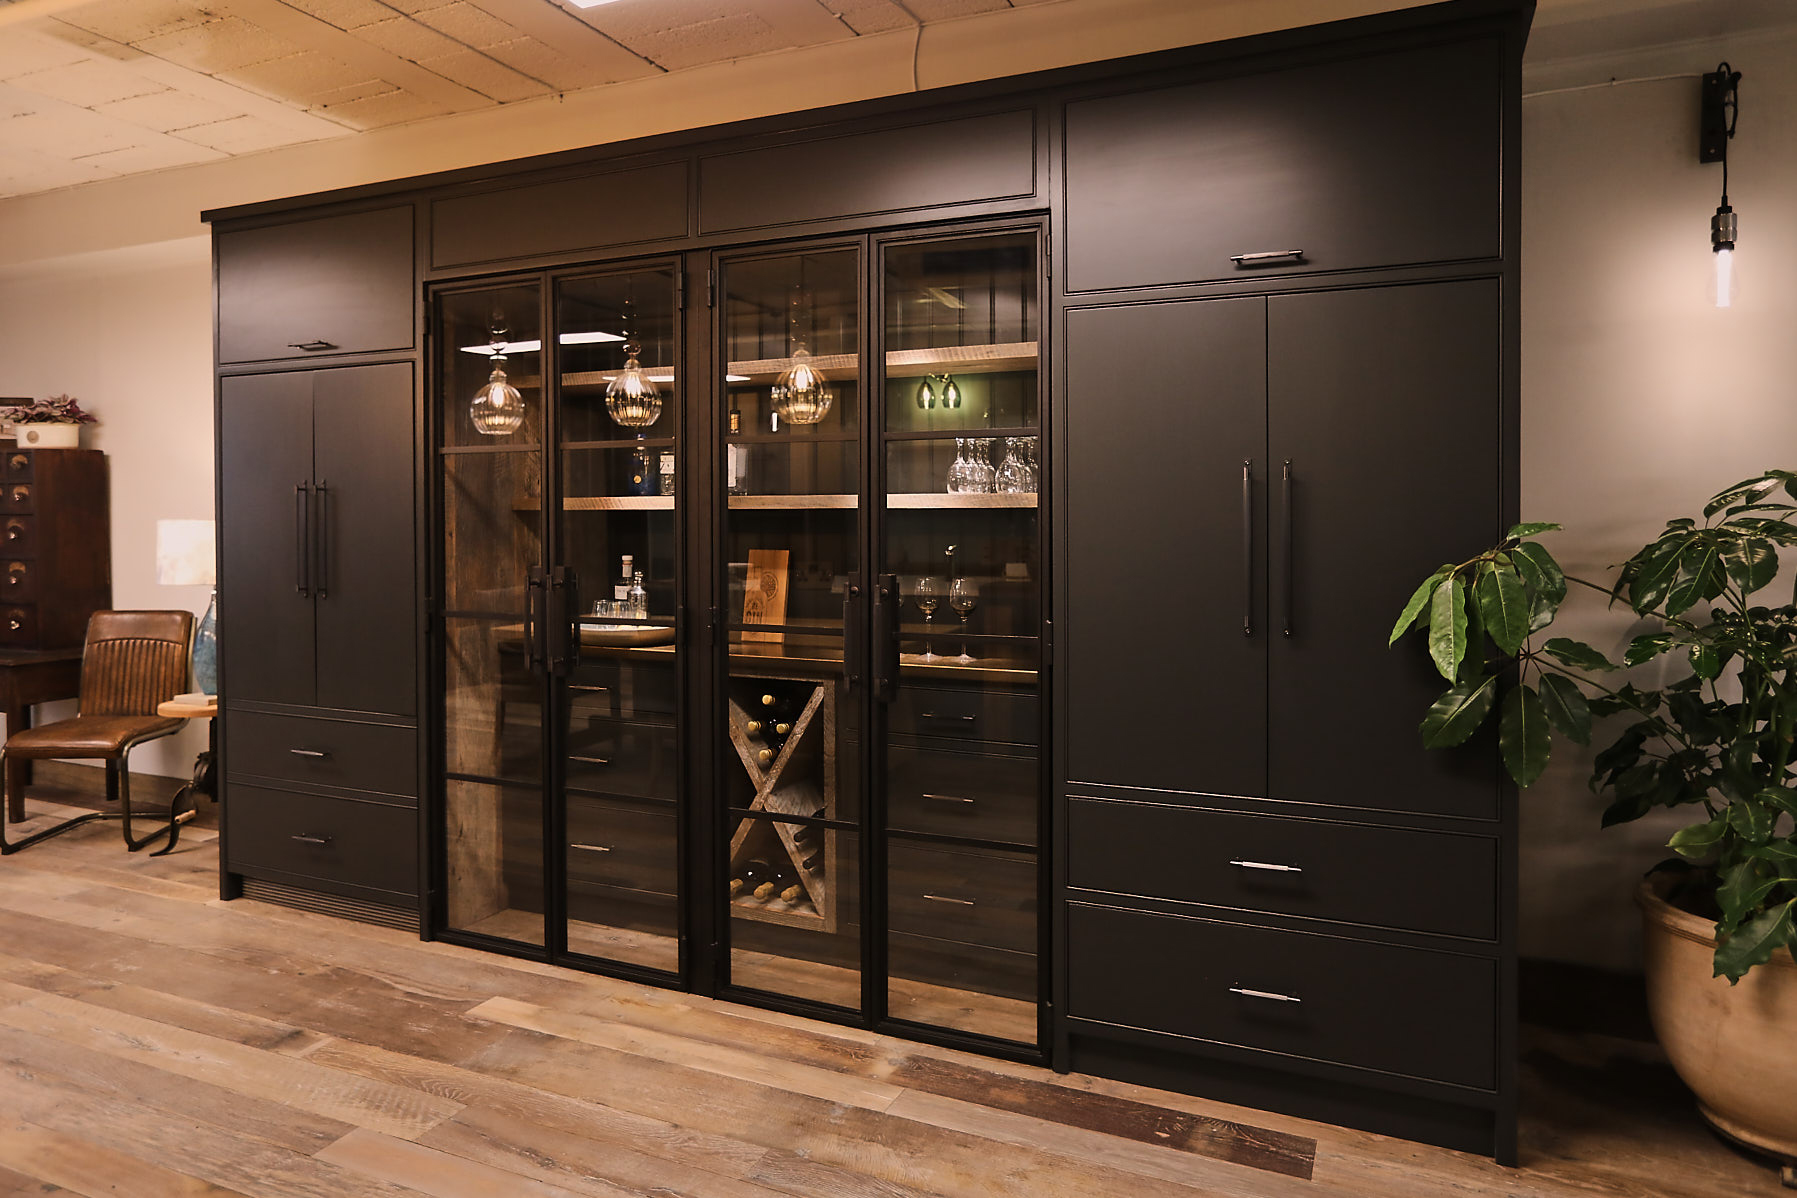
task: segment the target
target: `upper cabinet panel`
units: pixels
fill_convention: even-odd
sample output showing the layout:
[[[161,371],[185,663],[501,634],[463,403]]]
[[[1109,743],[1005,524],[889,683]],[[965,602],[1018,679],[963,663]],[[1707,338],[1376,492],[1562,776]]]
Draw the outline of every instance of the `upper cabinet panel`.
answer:
[[[1066,108],[1068,287],[1075,292],[1495,257],[1500,251],[1501,48],[1497,39],[1483,39],[1070,103]]]
[[[410,349],[414,341],[414,270],[413,213],[410,205],[259,228],[219,232],[215,241],[219,361],[228,363],[297,358],[327,354]]]
[[[1034,111],[1022,110],[708,156],[700,159],[700,232],[707,234],[950,205],[1031,196],[1037,191]]]
[[[432,204],[431,264],[436,269],[680,238],[688,235],[688,164],[677,162],[438,200]]]

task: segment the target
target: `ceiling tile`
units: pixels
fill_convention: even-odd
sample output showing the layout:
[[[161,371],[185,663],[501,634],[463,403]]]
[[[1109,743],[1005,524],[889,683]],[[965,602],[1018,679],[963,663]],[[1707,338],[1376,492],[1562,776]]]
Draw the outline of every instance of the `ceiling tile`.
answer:
[[[128,44],[200,26],[217,18],[201,5],[181,0],[95,0],[63,9],[56,14],[57,20],[100,34],[116,42]]]
[[[156,93],[126,99],[95,107],[99,114],[161,132],[214,122],[241,114],[205,98],[171,89]]]
[[[347,87],[335,89],[322,93],[314,98],[314,108],[322,109],[393,92],[398,89],[389,81],[376,79],[366,81]]]
[[[248,153],[290,144],[306,139],[296,137],[293,131],[254,116],[244,115],[222,121],[180,130],[168,135],[230,154]]]
[[[915,22],[889,0],[823,0],[827,8],[840,17],[858,34],[868,34],[915,26]]]
[[[5,143],[8,148],[71,159],[137,144],[129,125],[101,117],[85,109],[63,104],[56,104],[52,107],[8,118],[5,128]]]
[[[6,196],[45,191],[117,177],[120,172],[95,163],[68,160],[59,154],[42,154],[0,147],[0,196]]]
[[[682,3],[676,0],[664,7],[669,18],[675,13],[705,14],[685,23],[673,23],[666,18],[654,20],[636,12],[623,19],[606,13],[608,6],[594,10],[586,16],[593,24],[635,52],[667,68],[676,69],[788,48],[789,43],[758,16],[739,12],[731,13],[712,3]]]
[[[400,89],[394,90],[344,102],[327,104],[318,111],[323,115],[362,130],[425,119],[443,114],[449,110],[440,103]]]
[[[469,46],[481,48],[514,39],[522,35],[520,30],[477,5],[457,1],[440,7],[425,9],[415,15],[418,21]]]
[[[258,26],[234,16],[222,16],[205,24],[132,43],[144,52],[205,73],[216,74],[294,53],[300,48]]]
[[[147,80],[124,65],[112,61],[91,59],[86,61],[15,77],[8,81],[14,86],[56,98],[81,107],[96,107],[106,103],[165,90],[161,85]]]
[[[396,16],[387,20],[357,27],[350,31],[352,35],[397,56],[416,62],[429,58],[442,57],[464,48],[461,43],[408,17]]]
[[[916,16],[926,22],[950,19],[1013,7],[1008,0],[906,0],[906,4]]]
[[[535,38],[525,37],[483,48],[484,52],[513,68],[546,83],[557,91],[571,91],[612,82],[614,78],[605,69],[584,56],[567,55]]]
[[[223,78],[263,94],[307,107],[315,106],[323,93],[369,81],[370,72],[350,66],[324,53],[310,50],[262,62],[222,73]]]
[[[9,28],[0,41],[0,80],[8,80],[16,76],[93,60],[91,55],[57,38],[29,29]]]
[[[227,156],[221,151],[173,137],[160,137],[149,143],[86,156],[77,161],[123,174],[138,173],[194,164]]]
[[[348,29],[390,18],[393,14],[393,8],[376,0],[284,0],[289,6],[316,17],[340,29]]]
[[[520,73],[477,50],[463,48],[452,54],[437,58],[421,60],[420,64],[498,101],[504,103],[550,94],[554,89],[543,82]]]

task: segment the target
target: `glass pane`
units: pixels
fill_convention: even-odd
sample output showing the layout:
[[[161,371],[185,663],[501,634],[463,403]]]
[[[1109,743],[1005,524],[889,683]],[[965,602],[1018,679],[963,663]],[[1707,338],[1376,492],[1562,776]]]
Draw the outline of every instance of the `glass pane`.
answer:
[[[727,890],[735,893],[730,900],[730,982],[735,985],[856,1010],[861,1006],[861,970],[859,836],[854,830],[752,817],[738,820],[731,840]]]
[[[438,377],[442,407],[441,441],[444,446],[497,447],[529,447],[541,444],[543,423],[541,364],[540,289],[534,285],[521,285],[438,297]],[[517,393],[515,399],[505,394],[507,385]]]
[[[451,777],[446,784],[448,911],[448,927],[538,945],[545,943],[543,876],[543,814],[540,788],[499,786]]]
[[[679,967],[678,851],[675,808],[670,804],[569,793],[567,800],[567,947],[570,952],[622,961],[674,973]]]
[[[733,262],[724,269],[726,426],[724,472],[727,491],[723,608],[729,649],[724,718],[727,804],[734,809],[853,824],[860,816],[858,731],[843,668],[844,600],[857,570],[859,487],[859,253],[852,249]],[[744,817],[733,821],[726,881],[740,883],[730,897],[732,983],[853,1008],[861,1006],[856,831]]]

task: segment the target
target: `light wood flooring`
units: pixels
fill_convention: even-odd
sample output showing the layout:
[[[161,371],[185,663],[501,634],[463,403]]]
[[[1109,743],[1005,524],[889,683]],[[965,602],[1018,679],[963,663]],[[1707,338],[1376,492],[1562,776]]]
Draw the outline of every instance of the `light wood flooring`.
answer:
[[[577,1195],[605,1198],[1233,1198],[1469,1196],[1733,1196],[1780,1193],[1776,1172],[1721,1145],[1699,1126],[1676,1082],[1646,1044],[1530,1032],[1524,1062],[1526,1101],[1522,1167],[1093,1078],[1068,1076],[435,943],[397,932],[246,901],[218,901],[213,808],[168,858],[125,853],[115,824],[92,825],[0,861],[0,1195],[233,1196],[508,1198]]]

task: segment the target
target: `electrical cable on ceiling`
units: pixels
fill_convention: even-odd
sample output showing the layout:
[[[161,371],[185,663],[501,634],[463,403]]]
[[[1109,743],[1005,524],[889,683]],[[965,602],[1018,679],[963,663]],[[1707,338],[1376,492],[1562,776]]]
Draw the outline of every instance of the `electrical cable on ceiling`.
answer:
[[[919,59],[924,22],[917,14],[913,12],[903,0],[891,0],[891,2],[916,24],[916,30],[913,51],[913,92],[920,90],[919,79]]]

